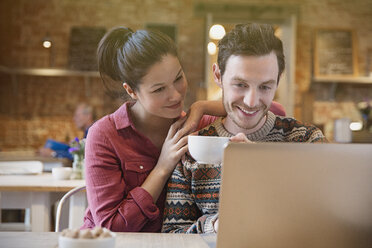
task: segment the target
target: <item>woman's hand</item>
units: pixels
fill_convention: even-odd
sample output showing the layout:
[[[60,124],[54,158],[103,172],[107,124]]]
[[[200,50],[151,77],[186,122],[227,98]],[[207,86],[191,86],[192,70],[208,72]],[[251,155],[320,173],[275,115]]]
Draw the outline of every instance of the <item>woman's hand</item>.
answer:
[[[185,128],[181,128],[185,121],[187,117],[184,116],[171,125],[166,138],[163,144],[160,156],[156,165],[144,182],[141,187],[145,189],[153,198],[154,203],[156,202],[159,196],[163,189],[165,184],[173,171],[177,164],[188,149],[187,142],[187,134],[189,130]]]
[[[224,108],[223,104],[221,100],[213,101],[206,101],[202,100],[204,101],[198,101],[192,104],[187,114],[188,117],[184,125],[185,128],[191,132],[194,132],[198,126],[200,121],[203,116],[203,115],[222,116],[226,116],[226,112]]]
[[[160,156],[156,165],[157,169],[162,169],[163,173],[169,176],[172,172],[177,164],[188,149],[187,142],[187,134],[191,131],[186,127],[182,127],[182,126],[186,120],[187,116],[184,116],[171,125],[166,138],[163,144]]]
[[[186,130],[190,130],[190,132],[196,131],[196,129],[202,117],[205,113],[204,114],[204,109],[205,101],[198,101],[194,103],[193,103],[187,113],[187,119],[183,126]]]

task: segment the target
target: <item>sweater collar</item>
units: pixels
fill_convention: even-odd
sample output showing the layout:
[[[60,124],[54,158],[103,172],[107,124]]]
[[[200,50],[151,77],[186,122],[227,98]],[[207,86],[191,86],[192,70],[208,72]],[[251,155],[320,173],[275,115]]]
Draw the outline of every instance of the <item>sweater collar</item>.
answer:
[[[274,126],[276,117],[272,112],[268,111],[267,116],[267,118],[264,124],[260,129],[253,133],[249,134],[246,135],[248,139],[252,141],[256,141],[260,140],[264,137],[271,131]],[[223,118],[224,117],[221,117],[216,120],[214,124],[217,132],[219,136],[231,137],[235,135],[227,131],[222,122]]]

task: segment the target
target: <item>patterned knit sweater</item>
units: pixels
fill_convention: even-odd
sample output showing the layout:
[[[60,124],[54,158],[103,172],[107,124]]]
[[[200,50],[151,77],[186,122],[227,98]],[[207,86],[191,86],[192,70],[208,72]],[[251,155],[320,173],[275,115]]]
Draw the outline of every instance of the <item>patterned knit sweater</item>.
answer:
[[[218,217],[218,208],[220,184],[222,164],[199,164],[191,157],[186,154],[174,171],[168,183],[168,190],[164,213],[164,219],[162,232],[201,233],[209,233],[214,232],[213,223]],[[254,142],[326,142],[325,137],[319,129],[312,125],[306,125],[294,119],[277,116],[268,111],[267,119],[263,127],[254,133],[246,135],[248,139]],[[226,130],[221,122],[223,118],[219,118],[214,123],[199,131],[199,135],[210,136],[223,136],[229,137],[234,136]]]

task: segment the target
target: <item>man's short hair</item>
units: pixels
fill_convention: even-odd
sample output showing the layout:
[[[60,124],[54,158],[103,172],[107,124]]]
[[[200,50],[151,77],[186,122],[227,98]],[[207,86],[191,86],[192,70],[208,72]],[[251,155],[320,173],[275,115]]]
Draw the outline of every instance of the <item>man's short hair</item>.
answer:
[[[285,65],[282,41],[276,36],[275,37],[274,29],[271,25],[267,24],[247,23],[249,24],[239,24],[235,26],[235,28],[228,33],[219,41],[218,46],[219,49],[217,62],[220,70],[221,76],[224,74],[228,58],[232,55],[261,56],[269,54],[273,51],[276,55],[279,69],[278,78],[278,83],[281,74],[284,71]]]

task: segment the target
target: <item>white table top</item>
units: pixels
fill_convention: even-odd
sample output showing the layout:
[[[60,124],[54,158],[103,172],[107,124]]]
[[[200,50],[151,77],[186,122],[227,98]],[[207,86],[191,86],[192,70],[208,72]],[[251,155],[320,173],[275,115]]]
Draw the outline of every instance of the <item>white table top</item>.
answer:
[[[181,248],[185,247],[200,248],[208,248],[213,247],[213,245],[209,246],[205,239],[201,236],[196,234],[174,234],[152,233],[117,233],[115,246],[116,248],[123,247],[134,247],[138,248],[145,247],[151,247],[158,248],[156,247],[167,248],[173,247]],[[0,241],[1,247],[8,248],[6,247],[19,248],[54,248],[58,247],[58,241],[59,233],[47,232],[0,232]]]
[[[0,191],[16,191],[51,192],[66,192],[76,187],[85,185],[85,180],[57,180],[53,178],[51,173],[41,173],[43,174],[31,175],[0,175]]]

